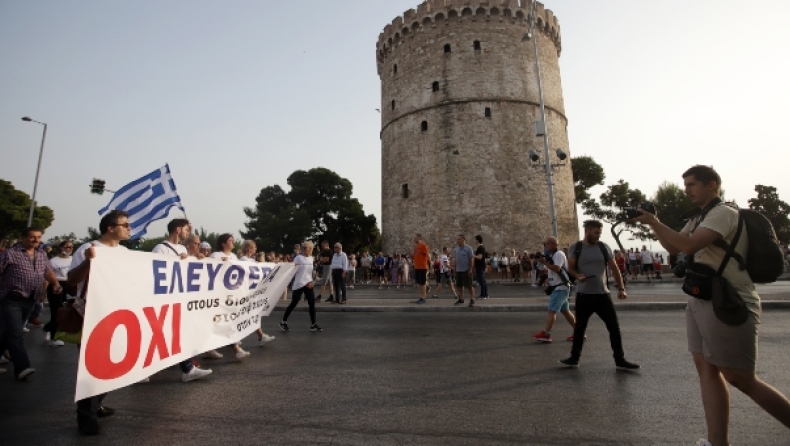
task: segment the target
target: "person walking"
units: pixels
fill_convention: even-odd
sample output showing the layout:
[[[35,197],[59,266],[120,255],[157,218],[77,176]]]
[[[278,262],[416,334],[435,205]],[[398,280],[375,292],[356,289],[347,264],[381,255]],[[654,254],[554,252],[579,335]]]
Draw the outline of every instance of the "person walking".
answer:
[[[575,318],[569,307],[570,281],[566,271],[568,265],[566,256],[563,251],[558,249],[558,239],[550,235],[545,241],[544,244],[551,257],[541,257],[536,260],[542,264],[548,269],[548,280],[549,290],[551,290],[547,318],[544,330],[533,336],[536,341],[549,343],[552,342],[551,333],[553,326],[556,321],[558,312],[562,314],[573,330],[577,324]],[[573,341],[573,334],[565,340]]]
[[[310,332],[319,332],[323,331],[316,321],[313,272],[314,266],[314,259],[312,255],[314,246],[312,242],[307,241],[302,244],[302,251],[296,255],[293,261],[296,270],[292,288],[293,289],[291,302],[286,309],[284,316],[279,325],[284,332],[289,332],[288,319],[291,314],[296,307],[303,295],[308,303],[308,309],[311,322]]]
[[[489,298],[487,285],[485,276],[486,272],[486,260],[487,254],[483,242],[483,237],[479,234],[475,236],[476,247],[474,258],[474,262],[475,278],[480,288],[480,293],[479,298],[485,299]]]
[[[238,257],[233,252],[235,241],[232,235],[228,233],[223,233],[217,239],[216,251],[211,254],[210,258],[223,261],[239,261]],[[241,347],[241,341],[230,345],[233,351],[237,360],[241,361],[249,357],[250,353]]]
[[[438,286],[437,287],[436,294],[432,295],[433,299],[438,299],[443,285],[448,286],[456,299],[459,299],[455,289],[451,275],[451,265],[449,257],[449,247],[444,247],[441,255],[439,256],[440,264],[437,282]]]
[[[418,304],[426,304],[426,295],[427,277],[429,262],[429,249],[427,245],[424,241],[421,234],[417,233],[413,239],[414,245],[414,250],[412,255],[414,264],[415,276],[415,282],[419,288],[420,298],[415,302]]]
[[[70,240],[64,240],[58,244],[59,251],[58,255],[49,260],[62,291],[56,294],[54,288],[49,286],[48,281],[45,285],[47,289],[47,300],[49,304],[51,317],[49,322],[43,326],[45,333],[45,341],[51,346],[63,346],[65,342],[54,339],[57,329],[57,313],[59,308],[62,308],[68,296],[67,276],[72,262],[73,242]]]
[[[329,303],[334,302],[332,291],[332,281],[331,268],[332,256],[333,254],[329,247],[329,241],[322,241],[321,245],[321,249],[319,253],[319,265],[321,269],[321,276],[322,284],[318,295],[315,300],[315,301],[320,303],[323,292],[328,286],[330,295],[326,302]]]
[[[624,283],[613,257],[612,250],[600,240],[603,224],[596,220],[584,221],[585,239],[572,245],[568,262],[568,272],[577,279],[576,310],[576,323],[573,336],[573,343],[570,357],[559,362],[569,367],[578,367],[589,319],[595,313],[603,320],[610,335],[610,342],[617,370],[633,371],[639,370],[640,366],[626,360],[623,348],[619,322],[610,294],[606,278],[606,267],[610,267],[617,285],[619,299],[627,299],[627,295]]]
[[[460,295],[454,305],[464,304],[464,290],[466,287],[469,291],[469,307],[474,307],[474,291],[472,283],[472,276],[474,272],[473,265],[474,254],[470,246],[466,244],[465,235],[459,234],[456,239],[457,243],[454,252],[454,266],[456,281],[456,286]]]
[[[45,279],[52,288],[54,294],[61,295],[63,290],[52,268],[46,253],[41,247],[42,229],[28,227],[22,233],[21,240],[10,248],[0,253],[0,354],[8,351],[14,370],[14,375],[17,380],[24,380],[35,372],[31,365],[23,340],[24,328],[36,302],[42,295]]]

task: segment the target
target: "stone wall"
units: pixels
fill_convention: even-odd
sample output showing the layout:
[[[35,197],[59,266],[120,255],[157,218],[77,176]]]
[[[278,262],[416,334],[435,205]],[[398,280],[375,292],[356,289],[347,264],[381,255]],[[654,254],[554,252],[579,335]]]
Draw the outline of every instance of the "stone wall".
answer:
[[[393,21],[381,34],[377,48],[378,71],[382,82],[382,228],[384,249],[389,252],[410,252],[414,233],[422,233],[431,249],[453,244],[456,234],[465,233],[469,241],[476,234],[483,234],[488,251],[537,249],[542,239],[551,233],[547,186],[543,166],[543,139],[534,135],[534,122],[541,119],[532,41],[522,41],[522,35],[528,31],[528,1],[522,10],[513,0],[430,0]],[[553,152],[558,147],[569,153],[558,59],[561,46],[558,20],[539,4],[537,38],[539,44],[552,162],[559,163]],[[561,243],[575,241],[578,235],[570,162],[554,169],[555,199]],[[533,166],[526,155],[531,148],[541,153],[541,164]]]

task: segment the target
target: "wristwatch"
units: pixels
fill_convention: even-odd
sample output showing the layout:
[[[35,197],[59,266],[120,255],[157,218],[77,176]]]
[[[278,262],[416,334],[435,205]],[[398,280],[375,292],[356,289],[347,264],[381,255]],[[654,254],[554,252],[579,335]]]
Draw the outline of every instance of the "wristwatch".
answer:
[[[618,288],[619,291],[625,291],[627,290],[623,287],[624,288]]]

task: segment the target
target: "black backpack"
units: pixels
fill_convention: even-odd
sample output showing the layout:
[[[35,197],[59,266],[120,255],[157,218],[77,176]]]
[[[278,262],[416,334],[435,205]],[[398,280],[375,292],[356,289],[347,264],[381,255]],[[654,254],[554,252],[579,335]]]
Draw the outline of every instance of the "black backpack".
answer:
[[[601,251],[604,258],[605,267],[605,271],[607,276],[607,284],[608,282],[608,265],[610,258],[607,249],[607,247],[603,242],[597,243]],[[583,246],[583,241],[579,241],[574,244],[574,258],[578,259],[580,258]],[[576,278],[570,275],[564,267],[563,270],[568,279],[568,283],[572,285],[576,283]]]
[[[720,239],[713,244],[723,249],[737,261],[741,270],[747,270],[752,282],[761,284],[775,282],[784,271],[784,254],[771,222],[763,215],[757,211],[749,209],[734,208],[738,210],[739,216],[738,229],[731,245]],[[738,242],[742,229],[745,229],[748,240],[748,248],[745,260],[740,254],[733,252]]]

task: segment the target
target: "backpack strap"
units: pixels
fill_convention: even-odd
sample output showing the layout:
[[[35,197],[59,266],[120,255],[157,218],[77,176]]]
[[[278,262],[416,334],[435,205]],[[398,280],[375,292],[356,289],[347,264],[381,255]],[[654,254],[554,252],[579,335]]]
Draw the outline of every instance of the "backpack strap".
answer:
[[[716,274],[717,276],[721,277],[730,259],[731,258],[736,256],[736,255],[742,259],[742,257],[735,252],[736,247],[742,233],[743,228],[744,224],[744,218],[739,215],[738,224],[737,228],[736,233],[731,244],[728,245],[727,243],[720,239],[716,241],[722,241],[726,248],[726,254]],[[739,266],[742,267],[743,263],[739,262]]]

